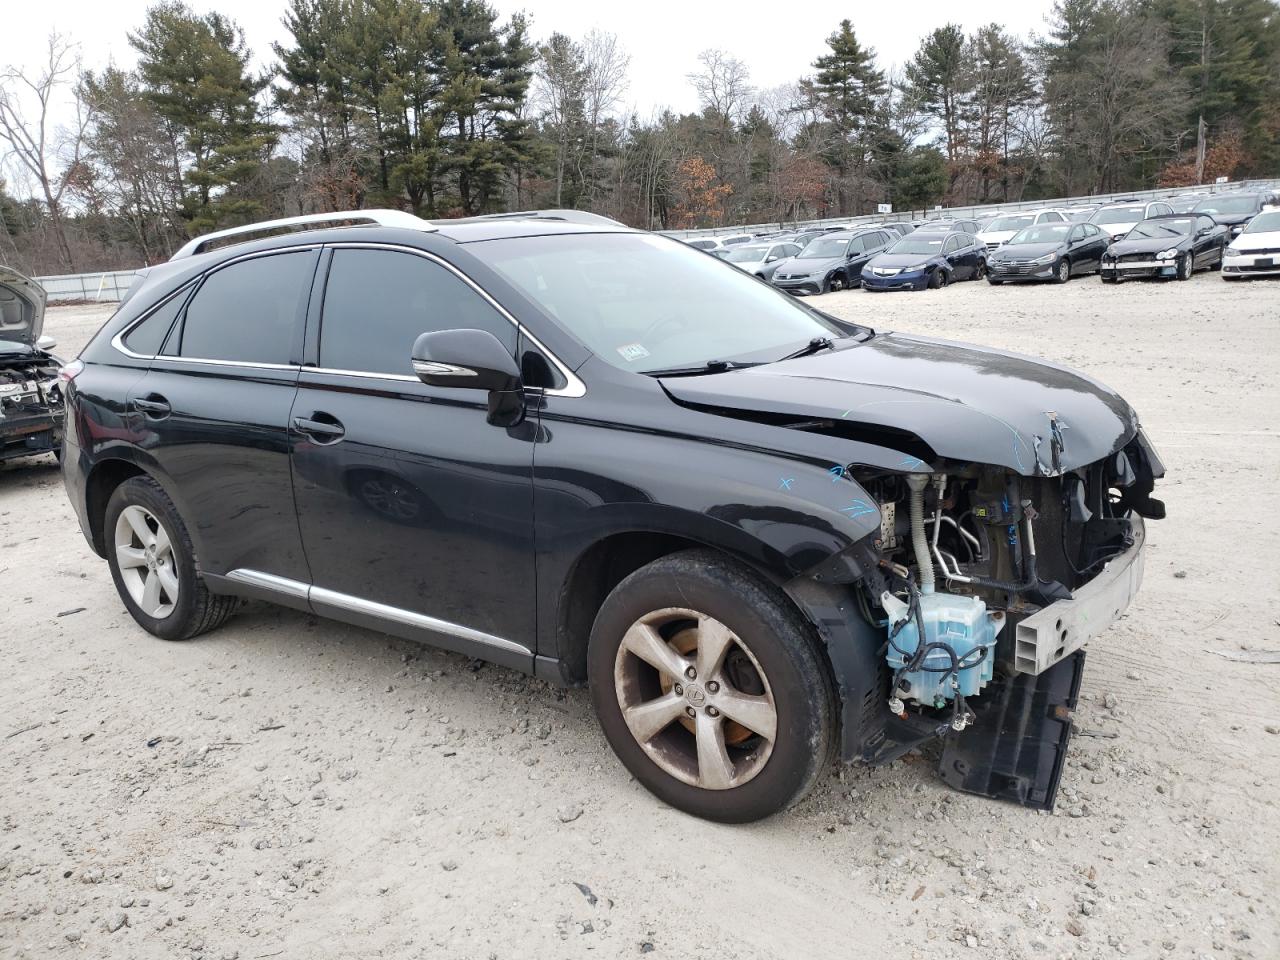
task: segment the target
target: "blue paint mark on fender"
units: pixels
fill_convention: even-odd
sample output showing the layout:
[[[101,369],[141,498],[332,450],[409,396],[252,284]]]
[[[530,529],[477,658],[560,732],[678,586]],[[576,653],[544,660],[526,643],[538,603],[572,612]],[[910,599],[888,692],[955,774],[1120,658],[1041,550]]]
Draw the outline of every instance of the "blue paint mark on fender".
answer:
[[[870,514],[878,513],[876,508],[863,499],[854,499],[848,506],[841,508],[839,512],[845,513],[851,519]]]
[[[780,480],[778,490],[792,491],[792,485],[795,479],[794,477],[782,477]]]

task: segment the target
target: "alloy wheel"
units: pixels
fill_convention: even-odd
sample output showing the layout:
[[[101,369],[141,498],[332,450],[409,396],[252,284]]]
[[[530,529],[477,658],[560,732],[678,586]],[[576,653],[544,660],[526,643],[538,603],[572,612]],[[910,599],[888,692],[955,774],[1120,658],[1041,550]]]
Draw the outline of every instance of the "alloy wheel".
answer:
[[[114,535],[114,551],[122,582],[136,605],[148,616],[158,620],[168,617],[173,611],[178,599],[179,579],[169,534],[153,513],[140,505],[131,504],[122,511],[116,521]]]
[[[641,617],[624,634],[616,656],[614,668],[615,693],[625,723],[638,744],[660,769],[686,784],[709,790],[732,789],[752,780],[767,764],[777,735],[777,710],[771,688],[759,662],[740,637],[719,620],[689,608],[660,608]]]
[[[1066,283],[1070,277],[1070,267],[1069,262],[1065,259],[1060,261],[1057,271],[1058,279],[1059,283]]]

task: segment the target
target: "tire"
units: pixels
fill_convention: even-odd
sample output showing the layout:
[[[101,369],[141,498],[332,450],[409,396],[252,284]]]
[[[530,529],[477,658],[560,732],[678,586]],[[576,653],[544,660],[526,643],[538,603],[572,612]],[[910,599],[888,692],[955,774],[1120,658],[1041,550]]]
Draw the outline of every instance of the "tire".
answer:
[[[128,479],[114,490],[105,508],[103,528],[108,562],[117,590],[133,618],[150,633],[165,640],[187,640],[222,625],[239,604],[238,598],[210,593],[199,574],[195,553],[186,527],[168,495],[152,478],[141,476]],[[152,550],[148,550],[143,528],[152,534]],[[156,580],[155,595],[147,593],[147,585]]]
[[[941,269],[935,269],[929,276],[926,285],[927,289],[939,289],[945,285],[945,278]]]
[[[972,279],[976,281],[984,279],[987,275],[987,265],[985,260],[982,260],[977,267],[973,276]]]
[[[827,277],[823,285],[823,293],[830,293],[838,291],[844,288],[843,278],[838,274],[833,274]]]
[[[1190,279],[1194,270],[1193,264],[1190,254],[1183,254],[1178,258],[1175,275],[1175,279],[1179,281],[1185,281]]]
[[[727,823],[751,822],[779,812],[806,795],[832,759],[837,711],[830,676],[811,627],[778,588],[741,563],[711,551],[693,550],[660,558],[628,576],[606,598],[596,618],[588,647],[588,674],[594,708],[611,747],[636,779],[662,801],[695,816]],[[730,638],[718,658],[698,663],[704,637]],[[656,720],[633,734],[624,709],[637,725],[636,707],[647,707]],[[739,718],[758,724],[763,734],[736,722]],[[651,665],[654,660],[666,664],[665,671]],[[773,740],[768,739],[771,708]],[[650,704],[665,704],[659,712]]]
[[[1058,284],[1066,284],[1071,278],[1070,263],[1068,259],[1064,257],[1059,259],[1058,263],[1055,265],[1053,281]]]

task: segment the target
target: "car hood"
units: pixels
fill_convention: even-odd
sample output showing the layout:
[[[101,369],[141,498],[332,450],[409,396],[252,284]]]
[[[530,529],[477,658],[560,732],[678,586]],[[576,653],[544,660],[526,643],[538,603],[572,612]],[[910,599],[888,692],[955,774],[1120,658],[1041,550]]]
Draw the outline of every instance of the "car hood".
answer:
[[[1113,237],[1125,234],[1141,221],[1136,220],[1130,222],[1104,223],[1095,223],[1099,230],[1105,234]]]
[[[894,254],[886,253],[877,255],[869,260],[864,269],[870,269],[876,267],[901,269],[934,260],[940,255],[920,253],[914,254],[904,253]]]
[[[1137,433],[1138,419],[1132,408],[1112,390],[1081,374],[1038,359],[978,346],[888,332],[849,348],[713,375],[662,379],[663,386],[675,401],[723,415],[807,424],[893,448],[917,437],[939,458],[1003,466],[1023,475],[1054,475],[1089,464],[1124,446]],[[910,455],[903,460],[904,469],[915,469],[921,461]]]
[[[807,258],[791,257],[778,262],[775,272],[787,275],[811,275],[845,263],[844,257],[824,258]]]
[[[1027,243],[1015,245],[1004,245],[996,251],[991,252],[991,260],[1030,260],[1058,252],[1064,248],[1062,243]]]
[[[1002,230],[1000,231],[980,231],[975,235],[977,240],[984,243],[996,243],[1003,244],[1012,238],[1019,230]]]
[[[1108,249],[1109,254],[1117,256],[1139,253],[1154,253],[1173,248],[1178,248],[1189,239],[1184,235],[1175,237],[1123,239],[1112,243]]]
[[[34,346],[42,331],[47,293],[42,286],[13,269],[0,265],[0,341]]]
[[[1253,233],[1243,233],[1237,236],[1232,244],[1235,249],[1243,251],[1280,248],[1280,232],[1273,231]]]

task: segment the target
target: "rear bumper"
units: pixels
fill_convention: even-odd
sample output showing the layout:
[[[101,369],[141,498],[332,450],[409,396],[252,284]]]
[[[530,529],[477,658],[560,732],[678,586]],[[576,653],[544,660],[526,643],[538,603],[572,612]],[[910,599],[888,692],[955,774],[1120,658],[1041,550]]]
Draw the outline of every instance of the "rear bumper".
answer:
[[[1132,544],[1124,553],[1107,563],[1094,579],[1074,591],[1071,599],[1056,601],[1017,623],[1015,630],[1014,668],[1016,672],[1038,675],[1072,654],[1101,633],[1128,608],[1140,586],[1144,568],[1146,539],[1143,519],[1135,514],[1132,518]]]

